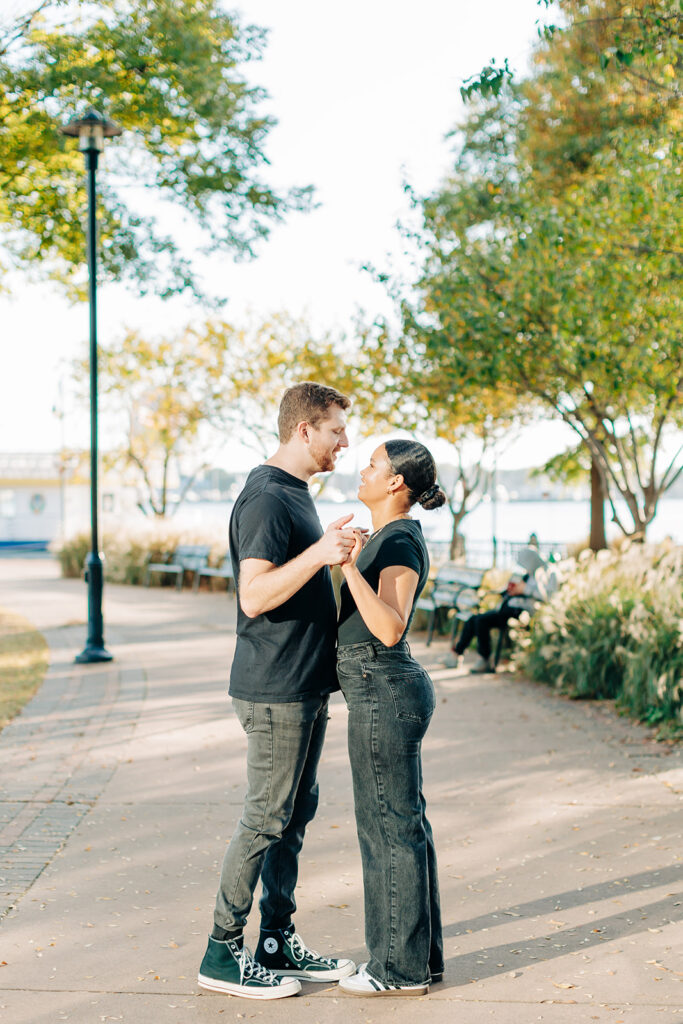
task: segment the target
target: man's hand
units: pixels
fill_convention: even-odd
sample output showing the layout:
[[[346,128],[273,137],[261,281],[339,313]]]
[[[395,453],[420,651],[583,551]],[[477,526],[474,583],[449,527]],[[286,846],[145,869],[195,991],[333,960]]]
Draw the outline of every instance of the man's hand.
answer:
[[[343,516],[334,522],[329,525],[325,531],[326,533],[341,529],[353,519],[353,513]]]
[[[314,546],[317,554],[321,561],[321,565],[333,566],[344,563],[354,546],[356,539],[356,535],[353,530],[346,530],[342,528],[352,520],[354,514],[349,514],[337,520],[328,527],[323,536]]]

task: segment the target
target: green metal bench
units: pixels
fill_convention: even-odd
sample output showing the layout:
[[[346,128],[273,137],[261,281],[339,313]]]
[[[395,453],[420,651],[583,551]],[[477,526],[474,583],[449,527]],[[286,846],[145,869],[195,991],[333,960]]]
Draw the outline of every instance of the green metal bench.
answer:
[[[431,643],[438,614],[444,610],[453,612],[450,636],[452,645],[458,625],[478,611],[480,600],[479,592],[486,570],[448,562],[438,570],[430,593],[419,598],[416,605],[417,609],[427,612],[428,617],[427,630],[427,646]]]
[[[160,574],[174,575],[176,579],[175,587],[178,591],[182,590],[185,572],[190,571],[194,573],[196,579],[198,572],[207,565],[211,547],[207,545],[180,545],[169,557],[167,561],[158,563],[148,563],[146,571],[144,585],[149,587],[152,572]]]
[[[227,591],[230,592],[230,583],[236,591],[235,582],[231,559],[228,553],[218,567],[204,566],[195,573],[193,588],[196,593],[199,589],[201,577],[225,578],[227,582]]]

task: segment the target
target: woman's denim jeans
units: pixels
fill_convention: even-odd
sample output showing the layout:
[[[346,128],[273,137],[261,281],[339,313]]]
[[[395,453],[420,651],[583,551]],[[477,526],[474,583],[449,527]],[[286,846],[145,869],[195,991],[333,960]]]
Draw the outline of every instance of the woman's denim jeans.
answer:
[[[338,678],[349,709],[348,742],[353,779],[356,818],[364,877],[366,942],[370,956],[368,971],[379,980],[394,984],[422,984],[443,970],[443,951],[436,860],[432,831],[425,814],[425,801],[422,791],[421,743],[436,705],[431,678],[411,656],[408,645],[404,640],[391,649],[378,642],[343,645],[338,650]]]
[[[267,929],[285,928],[289,925],[296,908],[294,895],[298,874],[298,856],[302,846],[306,826],[314,817],[318,804],[317,772],[328,719],[328,696],[294,702],[265,704],[233,698],[233,705],[248,739],[247,766],[247,794],[242,815],[224,857],[214,916],[215,923],[230,934],[239,934],[244,928],[259,877],[262,884],[262,896],[260,901],[261,927]]]

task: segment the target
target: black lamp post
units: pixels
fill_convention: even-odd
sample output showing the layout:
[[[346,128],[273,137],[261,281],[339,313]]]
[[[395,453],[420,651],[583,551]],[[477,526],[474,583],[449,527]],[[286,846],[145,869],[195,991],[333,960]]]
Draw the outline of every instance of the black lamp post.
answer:
[[[97,243],[96,200],[96,172],[99,154],[104,148],[104,139],[120,135],[123,129],[91,108],[82,118],[75,118],[60,129],[63,134],[79,138],[79,148],[84,153],[88,179],[88,222],[87,241],[89,276],[90,340],[90,413],[91,435],[90,457],[91,471],[91,550],[86,559],[86,576],[88,587],[88,634],[85,649],[75,657],[76,662],[99,662],[112,660],[113,655],[105,648],[102,611],[103,565],[99,550],[98,529],[98,411],[97,356],[97,307],[96,303],[97,275],[96,251]]]

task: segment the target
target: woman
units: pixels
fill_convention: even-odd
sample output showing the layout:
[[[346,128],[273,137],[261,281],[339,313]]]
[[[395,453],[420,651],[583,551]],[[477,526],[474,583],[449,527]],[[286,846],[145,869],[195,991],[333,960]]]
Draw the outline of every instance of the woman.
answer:
[[[356,819],[362,859],[365,897],[366,942],[371,959],[339,984],[344,991],[357,996],[426,994],[430,983],[443,979],[443,953],[435,849],[422,792],[421,743],[435,706],[433,685],[426,671],[412,658],[405,638],[418,596],[428,577],[429,559],[420,524],[408,514],[415,501],[427,510],[441,506],[446,497],[437,484],[435,462],[426,447],[411,440],[392,440],[376,449],[362,474],[358,497],[372,512],[373,532],[364,547],[361,535],[343,567],[338,647],[338,678],[349,709],[348,740],[353,779]]]

